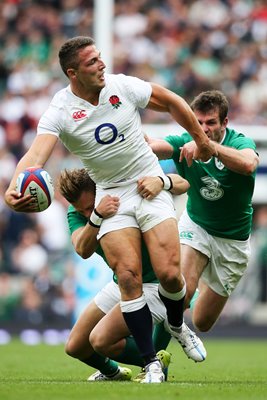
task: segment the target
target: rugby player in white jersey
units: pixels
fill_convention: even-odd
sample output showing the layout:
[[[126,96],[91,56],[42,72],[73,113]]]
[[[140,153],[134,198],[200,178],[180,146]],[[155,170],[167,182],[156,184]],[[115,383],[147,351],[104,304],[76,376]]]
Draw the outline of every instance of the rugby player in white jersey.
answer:
[[[136,78],[122,75],[105,74],[105,65],[91,37],[76,37],[65,41],[59,52],[59,60],[63,71],[71,83],[55,95],[48,109],[40,119],[37,130],[37,135],[28,151],[19,162],[5,196],[6,204],[15,211],[26,212],[34,211],[30,196],[23,197],[15,191],[17,175],[26,168],[32,166],[45,166],[59,138],[68,150],[80,158],[92,179],[96,182],[96,205],[105,194],[120,197],[120,207],[117,214],[110,218],[104,220],[94,212],[91,218],[93,224],[100,227],[98,238],[110,265],[118,277],[118,281],[121,293],[121,309],[127,325],[135,340],[146,365],[146,380],[150,383],[162,382],[164,378],[152,344],[152,321],[151,314],[142,291],[141,234],[148,249],[154,270],[160,282],[159,294],[166,307],[170,333],[184,346],[188,349],[188,356],[193,359],[199,359],[199,352],[204,351],[202,343],[197,341],[183,321],[183,304],[186,292],[186,285],[180,270],[180,247],[177,240],[178,232],[176,217],[172,196],[170,192],[171,182],[164,174],[156,157],[144,139],[139,109],[145,107],[162,112],[167,112],[192,135],[197,145],[193,157],[206,162],[215,152],[213,144],[205,134],[188,104],[179,96],[159,85],[143,81]],[[161,177],[165,189],[151,201],[139,195],[137,188],[137,180],[145,176]]]

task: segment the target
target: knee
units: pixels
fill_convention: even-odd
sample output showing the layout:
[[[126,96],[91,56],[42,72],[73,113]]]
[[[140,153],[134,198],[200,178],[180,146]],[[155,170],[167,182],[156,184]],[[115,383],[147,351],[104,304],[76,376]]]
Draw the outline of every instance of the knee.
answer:
[[[103,335],[99,332],[97,332],[93,330],[90,335],[89,339],[90,343],[93,348],[95,352],[102,354],[104,353],[105,345],[105,339]]]
[[[184,285],[184,281],[182,276],[177,268],[171,267],[173,268],[166,268],[159,272],[158,272],[157,276],[162,286],[168,287],[176,286],[180,288],[182,288]]]
[[[78,350],[77,346],[75,342],[76,341],[71,338],[69,338],[66,343],[65,345],[65,349],[64,349],[66,354],[74,358],[78,358]]]
[[[140,274],[132,269],[127,267],[125,268],[117,269],[116,272],[118,279],[118,281],[120,288],[123,292],[133,296],[140,295],[142,291],[142,281],[141,272]]]

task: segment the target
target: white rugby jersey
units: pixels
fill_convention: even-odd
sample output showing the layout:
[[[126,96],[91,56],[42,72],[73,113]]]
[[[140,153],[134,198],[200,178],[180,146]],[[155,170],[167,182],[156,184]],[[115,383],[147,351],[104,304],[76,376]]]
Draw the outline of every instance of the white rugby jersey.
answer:
[[[149,101],[152,89],[150,84],[137,78],[123,75],[105,74],[106,86],[100,91],[99,104],[95,106],[73,94],[69,86],[59,91],[52,100],[49,107],[40,119],[37,130],[37,134],[53,134],[58,136],[68,150],[79,157],[93,180],[101,187],[119,186],[136,180],[140,177],[162,175],[163,173],[156,157],[145,140],[142,130],[139,108],[145,108]]]

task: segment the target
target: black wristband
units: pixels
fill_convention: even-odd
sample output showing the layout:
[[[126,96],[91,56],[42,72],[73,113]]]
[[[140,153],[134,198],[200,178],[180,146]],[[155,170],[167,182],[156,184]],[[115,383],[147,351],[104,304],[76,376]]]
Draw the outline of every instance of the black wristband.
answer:
[[[173,187],[173,182],[170,176],[167,175],[168,180],[169,178],[170,184],[170,189],[169,187],[168,191],[172,191],[171,190]]]
[[[164,181],[162,177],[160,176],[157,177],[162,181],[163,189],[164,187]]]
[[[94,208],[94,212],[98,217],[103,219],[103,216],[95,209],[97,208]]]

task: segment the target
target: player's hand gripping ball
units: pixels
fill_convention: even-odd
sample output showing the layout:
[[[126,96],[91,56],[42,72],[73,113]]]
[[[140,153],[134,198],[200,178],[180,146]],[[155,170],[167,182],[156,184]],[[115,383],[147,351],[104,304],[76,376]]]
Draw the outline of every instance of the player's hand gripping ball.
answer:
[[[50,205],[54,197],[54,188],[52,179],[48,172],[41,168],[37,167],[29,167],[24,171],[20,173],[17,179],[16,186],[16,191],[21,193],[22,196],[29,194],[32,196],[34,203],[36,203],[36,210],[33,212],[40,212],[46,210]]]

